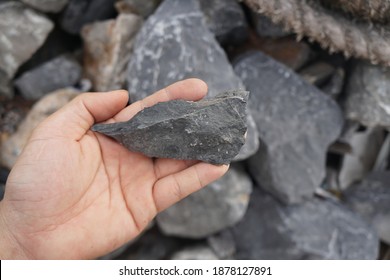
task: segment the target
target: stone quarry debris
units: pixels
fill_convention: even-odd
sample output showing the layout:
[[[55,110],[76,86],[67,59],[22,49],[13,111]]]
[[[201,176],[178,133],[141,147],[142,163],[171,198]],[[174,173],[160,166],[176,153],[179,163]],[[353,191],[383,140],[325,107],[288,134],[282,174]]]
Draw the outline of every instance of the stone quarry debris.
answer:
[[[248,35],[248,26],[243,9],[240,5],[236,0],[199,0],[200,4],[202,10],[205,15],[207,24],[210,29],[212,33],[214,33],[217,39],[222,45],[233,44],[239,44],[243,42],[247,39]]]
[[[258,188],[254,188],[248,210],[243,219],[232,228],[237,250],[235,258],[240,259],[377,259],[379,251],[379,240],[374,231],[357,215],[336,201],[315,198],[295,206],[285,206]]]
[[[325,176],[325,161],[327,148],[339,136],[343,123],[343,117],[340,109],[334,101],[316,88],[302,80],[296,73],[269,57],[259,52],[252,52],[244,56],[235,63],[235,71],[242,79],[245,85],[251,92],[250,100],[248,106],[256,122],[261,142],[259,150],[249,161],[249,169],[256,182],[281,200],[286,203],[299,203],[306,197],[312,196],[315,189],[319,187]]]
[[[65,6],[68,2],[70,0],[20,0],[24,3],[34,8],[43,12],[47,12],[56,13],[61,11]]]
[[[82,69],[80,65],[74,57],[70,55],[61,55],[25,73],[15,81],[15,85],[23,97],[29,100],[37,100],[46,94],[62,88],[74,86],[80,79],[82,74]]]
[[[343,193],[343,198],[347,205],[357,213],[359,213],[368,223],[372,224],[381,239],[388,244],[390,244],[390,184],[389,186],[390,178],[390,171],[385,172],[373,172],[366,177],[363,181],[352,186]]]
[[[53,27],[53,23],[43,15],[27,7],[23,3],[13,1],[11,2],[0,3],[0,32],[1,36],[0,43],[0,95],[11,97],[13,94],[10,82],[21,65],[32,56],[35,51],[43,44]]]
[[[346,91],[347,95],[345,102],[345,113],[347,118],[357,121],[367,126],[378,126],[390,127],[390,70],[384,67],[372,65],[366,62],[359,61],[352,72],[348,82]]]
[[[141,26],[142,21],[139,16],[132,14],[120,14],[116,19],[93,23],[84,27],[82,31],[82,35],[84,43],[84,68],[86,77],[92,81],[94,90],[104,92],[123,88],[125,78],[126,68],[132,52],[133,42],[133,38]]]
[[[178,203],[165,210],[156,217],[157,223],[162,232],[168,235],[191,238],[203,238],[227,228],[233,225],[242,219],[246,211],[252,189],[252,182],[249,176],[240,169],[232,165],[229,170],[223,177],[197,192],[187,197]]]
[[[130,97],[132,102],[142,99],[156,91],[179,80],[196,77],[205,81],[208,85],[209,91],[208,96],[213,97],[220,92],[243,87],[241,80],[236,76],[224,52],[207,26],[197,0],[182,1],[178,0],[166,0],[159,7],[154,14],[147,19],[136,37],[134,45],[134,52],[131,57],[128,67],[127,80]],[[239,155],[240,159],[246,158],[255,153],[259,144],[256,130],[252,122],[248,120],[248,136],[243,153]]]
[[[159,103],[143,110],[127,122],[108,124],[98,124],[93,126],[92,130],[114,138],[130,150],[142,153],[150,157],[200,160],[216,164],[227,164],[236,156],[245,142],[244,135],[246,131],[246,104],[249,92],[244,91],[232,91],[218,95],[212,99],[206,99],[196,102],[177,100]]]

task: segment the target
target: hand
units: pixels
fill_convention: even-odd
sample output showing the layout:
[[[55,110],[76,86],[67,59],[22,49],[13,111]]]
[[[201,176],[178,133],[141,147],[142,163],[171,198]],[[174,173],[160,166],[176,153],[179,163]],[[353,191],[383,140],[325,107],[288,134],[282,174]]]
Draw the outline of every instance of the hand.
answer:
[[[110,252],[137,236],[159,212],[220,177],[227,171],[228,166],[216,166],[200,162],[168,159],[151,159],[141,154],[129,151],[113,140],[103,135],[91,131],[89,127],[98,122],[116,122],[128,120],[141,110],[157,103],[175,99],[198,100],[205,96],[207,89],[206,83],[196,79],[188,79],[174,84],[152,95],[125,108],[128,101],[127,91],[116,91],[108,93],[88,93],[80,95],[40,124],[34,131],[28,143],[11,172],[7,182],[4,200],[0,204],[0,258],[69,259],[80,259],[95,258]]]

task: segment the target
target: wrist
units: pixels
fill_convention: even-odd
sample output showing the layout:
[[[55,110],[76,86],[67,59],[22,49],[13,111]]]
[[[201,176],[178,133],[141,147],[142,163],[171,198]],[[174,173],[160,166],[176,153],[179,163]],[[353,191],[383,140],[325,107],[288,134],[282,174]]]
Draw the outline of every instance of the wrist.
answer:
[[[13,259],[29,259],[27,255],[24,251],[12,232],[9,227],[5,219],[3,203],[0,203],[0,260]]]

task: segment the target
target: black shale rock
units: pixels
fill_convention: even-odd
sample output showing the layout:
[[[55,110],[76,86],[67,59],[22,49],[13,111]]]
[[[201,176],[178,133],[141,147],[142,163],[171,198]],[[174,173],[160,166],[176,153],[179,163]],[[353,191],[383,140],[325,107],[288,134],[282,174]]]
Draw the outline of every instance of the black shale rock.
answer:
[[[247,129],[246,124],[246,104],[249,92],[243,91],[229,91],[221,94],[212,99],[207,99],[196,102],[192,102],[181,100],[175,100],[159,103],[140,112],[129,121],[111,124],[98,124],[93,126],[92,130],[112,137],[121,143],[130,150],[142,153],[150,157],[185,159],[195,159],[216,164],[227,164],[238,154],[245,141],[244,135]]]

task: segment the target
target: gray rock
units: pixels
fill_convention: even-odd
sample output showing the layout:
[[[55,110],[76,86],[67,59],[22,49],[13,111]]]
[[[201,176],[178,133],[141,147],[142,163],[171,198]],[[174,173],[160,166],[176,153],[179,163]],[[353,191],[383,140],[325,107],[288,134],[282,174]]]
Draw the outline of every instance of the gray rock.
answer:
[[[237,45],[245,41],[249,35],[248,26],[243,9],[237,1],[238,0],[199,0],[201,8],[205,15],[207,24],[212,33],[214,33],[217,39],[221,44],[226,45],[233,44]]]
[[[163,0],[146,0],[148,1],[142,0],[120,0],[115,3],[115,6],[119,13],[133,13],[145,18],[152,14],[161,2]]]
[[[382,241],[390,244],[390,172],[374,172],[369,175],[361,182],[352,186],[345,191],[343,195],[344,200],[348,206],[361,215],[368,222],[372,224]]]
[[[211,248],[205,245],[198,245],[200,246],[195,246],[187,248],[185,248],[175,253],[171,258],[171,260],[218,260],[218,258],[214,253]]]
[[[273,23],[271,19],[266,16],[253,11],[251,11],[251,18],[256,30],[257,34],[262,37],[277,38],[279,38],[287,36],[293,33],[290,32],[285,30],[281,25]]]
[[[345,113],[348,119],[357,121],[367,126],[381,126],[390,127],[390,69],[370,64],[371,63],[360,61],[355,67],[350,76],[346,91],[347,95],[345,103]]]
[[[87,24],[92,22],[97,21],[108,19],[114,17],[116,12],[114,6],[115,0],[69,0],[69,3],[66,7],[62,14],[60,22],[61,27],[66,31],[72,34],[78,34],[81,30],[83,26]]]
[[[236,251],[236,247],[234,239],[234,237],[229,229],[220,232],[207,238],[208,245],[212,248],[213,252],[217,255],[219,259],[231,259],[235,253]]]
[[[80,80],[82,72],[81,66],[79,64],[71,55],[62,55],[39,66],[25,73],[15,81],[15,85],[23,97],[29,100],[37,100],[46,94],[62,88],[73,86]]]
[[[82,35],[84,43],[84,68],[86,77],[92,81],[94,90],[102,92],[113,90],[122,89],[124,85],[125,79],[126,68],[132,52],[133,43],[133,38],[141,26],[142,21],[139,16],[132,14],[120,14],[116,19],[93,23],[84,27],[82,31]]]
[[[284,206],[272,197],[259,189],[255,187],[246,216],[232,229],[237,248],[236,259],[377,259],[379,251],[379,241],[375,233],[363,220],[341,204],[333,201],[316,198],[296,206]]]
[[[56,13],[61,11],[65,6],[68,2],[70,0],[20,0],[24,3],[34,8],[43,12],[49,12]]]
[[[209,90],[208,96],[213,97],[220,92],[243,87],[241,80],[236,76],[224,52],[207,26],[197,0],[180,1],[176,0],[165,0],[153,15],[149,17],[138,34],[134,46],[134,51],[129,62],[127,80],[130,97],[132,102],[142,99],[156,91],[179,80],[194,77],[202,79],[208,84]],[[248,134],[246,147],[240,155],[240,159],[246,158],[255,153],[258,147],[257,132],[252,122],[248,119]]]
[[[252,187],[252,182],[245,172],[233,166],[232,166],[224,176],[201,190],[189,196],[178,203],[172,206],[157,216],[157,223],[164,234],[192,238],[203,238],[222,230],[237,223],[245,214],[249,200]]]
[[[335,71],[335,68],[331,65],[325,62],[321,61],[314,63],[302,69],[299,73],[302,77],[304,79],[309,83],[317,86],[321,86],[325,82],[331,78]]]
[[[324,93],[328,94],[331,98],[337,99],[341,93],[342,92],[345,81],[345,70],[342,68],[337,68],[336,70],[329,81],[322,86],[321,89]]]
[[[315,189],[319,187],[325,176],[325,160],[327,148],[340,134],[343,123],[343,118],[340,110],[335,102],[312,85],[308,84],[291,70],[267,56],[259,52],[252,52],[241,58],[235,65],[235,71],[243,80],[247,88],[251,91],[249,108],[256,122],[260,137],[260,148],[256,155],[249,159],[249,170],[256,182],[285,203],[299,203],[305,198],[313,195]]]
[[[98,124],[93,126],[92,130],[114,138],[130,150],[142,153],[150,157],[183,159],[190,160],[199,160],[215,164],[228,164],[238,154],[245,141],[244,136],[247,129],[246,124],[246,104],[249,93],[244,91],[233,91],[220,94],[212,99],[207,99],[196,102],[177,100],[159,103],[140,112],[127,122],[108,124]]]
[[[11,81],[19,67],[32,56],[35,51],[43,44],[53,27],[53,23],[44,16],[27,7],[21,3],[17,2],[6,2],[0,4],[0,85],[0,96],[12,97],[13,93],[10,81]]]

